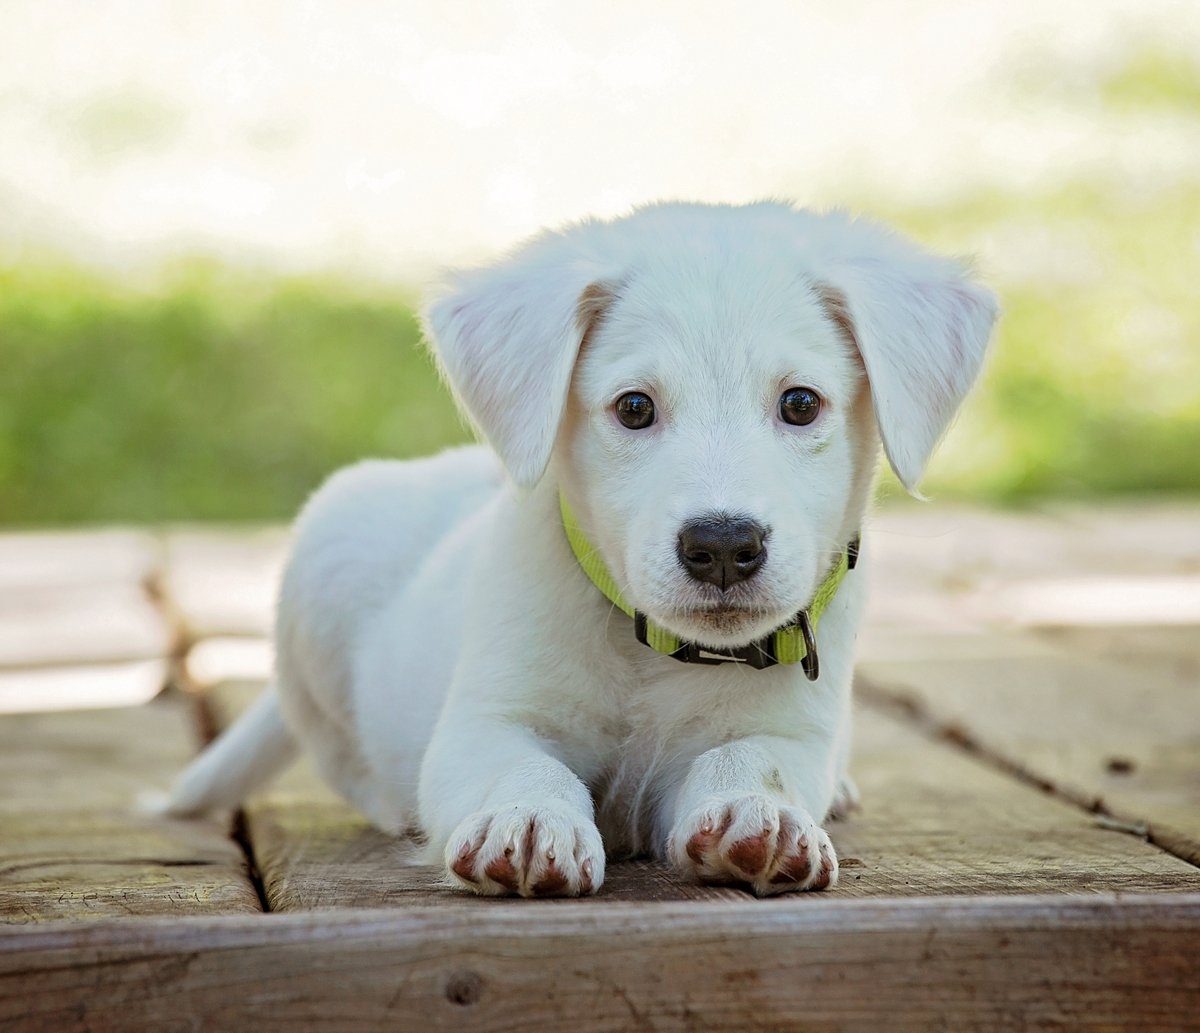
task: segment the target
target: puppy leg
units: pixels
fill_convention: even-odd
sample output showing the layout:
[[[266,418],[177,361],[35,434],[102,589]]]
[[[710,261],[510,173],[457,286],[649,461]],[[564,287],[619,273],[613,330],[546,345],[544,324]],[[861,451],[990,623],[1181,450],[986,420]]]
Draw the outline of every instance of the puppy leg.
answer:
[[[442,719],[427,753],[421,779],[421,818],[434,846],[444,845],[443,857],[451,883],[483,895],[574,896],[596,892],[604,878],[604,848],[595,822],[591,795],[584,783],[529,730],[506,721],[475,718],[467,720]]]
[[[712,748],[695,759],[675,799],[674,820],[664,846],[665,857],[684,875],[701,882],[746,884],[759,896],[798,890],[824,889],[837,883],[837,856],[827,835],[813,815],[824,815],[832,794],[832,777],[827,748],[771,736],[755,736]]]
[[[322,700],[312,692],[307,679],[294,670],[281,671],[279,678],[280,702],[289,727],[302,743],[318,771],[326,782],[381,829],[389,834],[398,835],[412,824],[415,810],[415,790],[393,785],[372,771],[356,739],[346,711]]]

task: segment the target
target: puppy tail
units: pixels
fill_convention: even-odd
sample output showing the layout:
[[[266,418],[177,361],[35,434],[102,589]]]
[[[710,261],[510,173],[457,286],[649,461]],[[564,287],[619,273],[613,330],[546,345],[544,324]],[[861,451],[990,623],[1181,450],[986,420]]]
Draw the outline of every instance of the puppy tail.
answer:
[[[215,809],[231,808],[240,804],[248,794],[281,771],[296,755],[297,745],[282,717],[275,688],[271,685],[258,699],[247,712],[208,746],[179,776],[162,808],[163,813],[176,816],[192,815]]]

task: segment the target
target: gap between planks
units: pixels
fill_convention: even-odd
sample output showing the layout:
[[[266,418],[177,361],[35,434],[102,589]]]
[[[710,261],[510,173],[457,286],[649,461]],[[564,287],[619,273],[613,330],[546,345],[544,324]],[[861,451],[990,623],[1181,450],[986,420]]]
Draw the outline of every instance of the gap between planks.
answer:
[[[1100,795],[1087,792],[1041,774],[1023,762],[989,745],[959,721],[939,718],[929,704],[912,691],[900,684],[888,684],[856,671],[854,692],[857,700],[874,711],[915,729],[929,739],[949,745],[973,760],[1094,816],[1098,826],[1140,838],[1168,854],[1196,867],[1200,867],[1193,845],[1172,832],[1156,829],[1151,820],[1112,811]]]
[[[970,763],[981,764],[1019,785],[1032,788],[1092,817],[1098,827],[1131,834],[1178,860],[1200,868],[1194,850],[1172,838],[1169,829],[1157,828],[1149,821],[1127,821],[1128,808],[1108,808],[1099,796],[1078,791],[1022,756],[1020,751],[1006,751],[1003,743],[989,745],[986,726],[980,731],[944,715],[918,692],[904,688],[904,680],[862,675],[861,669],[855,684],[859,700],[879,717],[948,746],[956,755],[966,754]],[[222,721],[213,703],[190,678],[186,664],[190,650],[204,639],[202,631],[192,628],[183,607],[172,596],[170,571],[166,569],[166,550],[152,578],[147,579],[147,591],[173,633],[172,682],[194,699],[201,741],[208,742]],[[231,836],[242,853],[264,910],[272,910],[254,844],[256,823],[248,809],[237,813]]]
[[[154,565],[143,580],[143,589],[168,630],[169,647],[167,676],[163,688],[164,692],[177,691],[190,700],[198,746],[203,749],[215,739],[220,730],[205,687],[195,681],[188,669],[188,656],[205,638],[189,621],[185,607],[172,594],[169,564],[169,550],[166,538],[159,535]],[[238,808],[233,812],[229,837],[243,857],[249,880],[264,914],[272,910],[250,834],[244,809]]]
[[[867,803],[863,812],[828,827],[843,861],[843,877],[834,893],[840,899],[1047,893],[1159,892],[1173,894],[1197,887],[1196,869],[1130,836],[1116,836],[1082,817],[1077,808],[984,766],[942,743],[932,743],[905,723],[871,709],[860,711],[857,775]],[[404,845],[377,832],[321,783],[311,765],[303,760],[271,787],[247,802],[246,823],[273,912],[325,910],[333,907],[412,908],[429,903],[452,909],[496,906],[440,888],[437,866],[419,864]],[[655,861],[613,863],[598,905],[620,900],[739,900],[755,905],[742,891],[690,886]],[[210,702],[217,725],[223,727],[245,708],[260,686],[232,683],[215,688]]]
[[[143,587],[152,605],[159,614],[168,630],[170,646],[167,673],[162,692],[178,691],[190,700],[198,747],[204,749],[215,739],[219,731],[205,687],[195,682],[188,670],[187,662],[190,653],[203,639],[191,626],[183,609],[171,595],[167,565],[167,549],[165,540],[159,539],[155,565],[143,580]],[[248,878],[263,913],[268,913],[272,910],[248,830],[245,812],[240,806],[233,812],[229,835],[231,841],[242,854]]]
[[[239,806],[233,813],[230,829],[230,838],[240,851],[246,864],[247,875],[263,913],[268,913],[273,910],[266,890],[250,833],[244,808]],[[199,686],[192,685],[186,670],[186,652],[179,665],[180,678],[188,679],[186,690],[191,698],[197,738],[200,747],[204,748],[214,740],[221,730],[214,713],[209,694]]]

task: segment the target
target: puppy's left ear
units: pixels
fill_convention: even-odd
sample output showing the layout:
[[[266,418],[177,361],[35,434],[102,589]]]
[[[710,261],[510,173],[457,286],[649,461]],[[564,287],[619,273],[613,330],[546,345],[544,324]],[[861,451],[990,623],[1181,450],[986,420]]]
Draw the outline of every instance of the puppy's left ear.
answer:
[[[906,489],[913,495],[934,449],[979,373],[999,307],[993,293],[973,282],[960,263],[923,252],[911,244],[871,225],[854,227],[863,233],[857,254],[844,252],[834,259],[830,274],[818,289],[830,316],[856,345],[865,366],[878,427],[889,462]]]
[[[550,234],[536,239],[501,264],[455,274],[424,312],[425,327],[446,378],[462,410],[496,450],[511,477],[521,486],[530,487],[540,479],[547,465],[562,417],[580,344],[612,296],[599,282],[600,266],[576,251],[564,235]]]

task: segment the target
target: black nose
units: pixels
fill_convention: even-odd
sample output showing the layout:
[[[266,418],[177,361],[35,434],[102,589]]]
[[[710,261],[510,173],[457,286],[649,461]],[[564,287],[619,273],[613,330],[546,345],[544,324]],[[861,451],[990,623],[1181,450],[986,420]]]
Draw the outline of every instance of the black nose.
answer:
[[[766,558],[765,529],[753,519],[721,516],[691,521],[682,528],[678,537],[677,552],[680,563],[693,579],[714,584],[724,590],[730,585],[750,578],[760,569]]]

